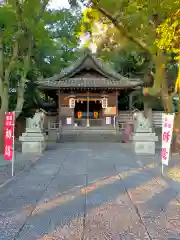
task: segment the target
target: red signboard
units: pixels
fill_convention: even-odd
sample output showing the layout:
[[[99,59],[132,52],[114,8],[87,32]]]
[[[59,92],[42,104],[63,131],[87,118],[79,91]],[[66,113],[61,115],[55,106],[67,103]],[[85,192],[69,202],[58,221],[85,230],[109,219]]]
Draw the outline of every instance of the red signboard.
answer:
[[[14,148],[14,128],[15,116],[14,112],[7,112],[5,113],[4,130],[4,160],[11,161],[12,161]]]

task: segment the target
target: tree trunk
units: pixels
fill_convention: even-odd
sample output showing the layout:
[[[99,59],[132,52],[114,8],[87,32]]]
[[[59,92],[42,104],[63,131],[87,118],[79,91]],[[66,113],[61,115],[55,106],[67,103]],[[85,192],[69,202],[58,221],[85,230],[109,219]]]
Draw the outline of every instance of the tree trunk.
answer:
[[[173,145],[172,149],[173,153],[179,154],[180,156],[180,101],[179,99],[178,106],[178,112],[177,112],[174,120],[173,137]],[[178,72],[178,76],[176,82],[175,88],[175,92],[179,92],[180,90],[180,65],[179,67]],[[180,60],[179,63],[180,64]]]
[[[163,104],[165,113],[170,113],[171,115],[174,111],[173,108],[172,95],[168,93],[168,88],[163,88],[162,86],[161,93],[161,97]]]
[[[17,91],[17,100],[15,112],[16,118],[17,119],[22,111],[23,106],[24,102],[24,94],[26,81],[26,77],[28,72],[30,68],[30,64],[31,50],[31,42],[32,38],[31,40],[30,38],[29,43],[27,55],[24,58],[24,70],[21,76],[21,77]]]
[[[178,104],[178,111],[175,117],[174,121],[173,136],[172,152],[176,154],[179,154],[180,156],[180,101]]]
[[[150,108],[147,102],[144,102],[144,116],[150,120],[152,124],[152,108]]]
[[[25,81],[23,82],[21,82],[18,88],[17,95],[17,101],[15,111],[16,120],[18,118],[22,111],[23,106],[24,102],[24,95],[25,85]]]

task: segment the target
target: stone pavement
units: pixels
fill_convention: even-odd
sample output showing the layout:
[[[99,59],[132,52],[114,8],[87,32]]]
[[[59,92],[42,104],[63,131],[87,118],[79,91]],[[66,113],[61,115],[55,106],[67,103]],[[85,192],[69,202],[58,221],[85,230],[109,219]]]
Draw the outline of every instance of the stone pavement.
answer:
[[[30,166],[34,164],[38,160],[40,156],[35,155],[31,154],[23,154],[19,152],[15,152],[15,157],[14,172],[14,176],[16,176],[19,172],[25,168]],[[8,181],[12,179],[12,165],[11,161],[4,161],[4,156],[2,155],[0,155],[0,187]]]
[[[51,148],[36,164],[32,169],[23,171],[19,176],[7,186],[0,189],[0,240],[58,240],[62,239],[69,240],[89,240],[93,239],[102,240],[131,240],[135,239],[144,240],[180,239],[180,208],[178,184],[175,186],[167,176],[161,177],[158,158],[140,157],[134,156],[124,145],[117,143],[72,143],[58,144]]]

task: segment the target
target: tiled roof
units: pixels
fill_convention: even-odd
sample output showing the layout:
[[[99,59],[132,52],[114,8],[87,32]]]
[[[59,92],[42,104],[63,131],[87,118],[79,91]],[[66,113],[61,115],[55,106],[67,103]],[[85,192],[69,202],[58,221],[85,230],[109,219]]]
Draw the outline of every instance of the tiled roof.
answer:
[[[103,87],[104,88],[115,88],[134,87],[140,85],[142,85],[142,81],[139,79],[132,79],[126,78],[116,72],[106,64],[102,62],[98,59],[88,52],[87,52],[73,64],[69,67],[65,69],[59,74],[55,75],[52,77],[45,79],[38,79],[37,84],[42,88],[52,88],[56,89],[63,88],[91,88],[95,87],[99,88]],[[76,77],[75,75],[83,70],[91,70],[89,69],[96,71],[101,77],[85,77]]]

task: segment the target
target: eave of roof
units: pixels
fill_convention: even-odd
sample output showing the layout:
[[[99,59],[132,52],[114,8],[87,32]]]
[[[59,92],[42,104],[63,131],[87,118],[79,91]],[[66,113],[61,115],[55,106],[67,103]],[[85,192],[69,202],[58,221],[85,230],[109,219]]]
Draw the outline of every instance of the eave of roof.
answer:
[[[85,52],[85,54],[69,67],[65,69],[59,74],[53,76],[49,78],[43,79],[39,79],[37,82],[37,86],[38,84],[40,88],[72,88],[81,87],[86,88],[99,87],[107,87],[118,88],[131,87],[141,85],[143,84],[141,80],[139,79],[130,79],[125,77],[121,75],[111,68],[106,64],[101,61],[88,52]],[[83,69],[87,70],[92,69],[96,71],[101,75],[104,77],[98,78],[93,77],[93,80],[89,78],[82,78],[84,77],[76,78],[78,77],[73,78],[74,75],[83,70]]]

